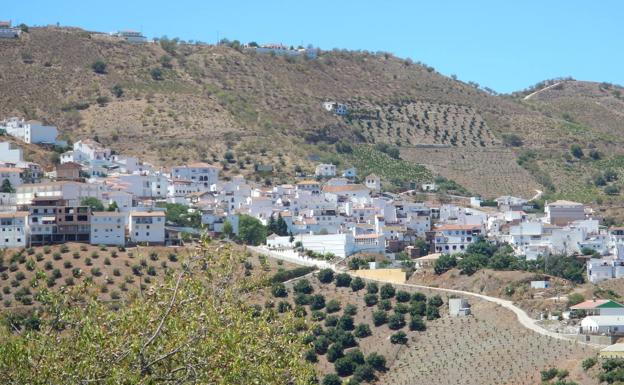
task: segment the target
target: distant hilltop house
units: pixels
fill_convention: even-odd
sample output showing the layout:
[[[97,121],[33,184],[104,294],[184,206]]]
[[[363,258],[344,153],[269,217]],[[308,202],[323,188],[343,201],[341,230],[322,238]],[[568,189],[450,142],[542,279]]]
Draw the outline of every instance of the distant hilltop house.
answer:
[[[331,101],[328,101],[323,103],[323,107],[326,111],[334,113],[336,115],[343,116],[347,114],[348,113],[348,109],[346,105]]]
[[[265,54],[272,54],[282,56],[288,56],[295,57],[304,55],[310,59],[315,59],[318,55],[318,49],[310,47],[306,48],[300,47],[296,48],[287,46],[280,43],[276,44],[252,45],[246,45],[246,49],[251,49],[258,53]]]
[[[332,164],[320,164],[316,166],[315,172],[315,176],[320,177],[334,177],[336,174],[336,166]]]
[[[124,30],[113,33],[113,36],[117,37],[131,43],[143,43],[147,42],[147,38],[140,32],[131,30]]]
[[[20,34],[21,34],[21,29],[12,27],[12,25],[11,21],[0,21],[0,38],[10,39],[19,38]]]
[[[41,122],[32,120],[26,121],[22,118],[13,117],[0,122],[0,129],[4,130],[7,134],[17,138],[27,143],[38,144],[49,144],[60,145],[65,143],[57,140],[58,131],[56,127],[43,125]]]

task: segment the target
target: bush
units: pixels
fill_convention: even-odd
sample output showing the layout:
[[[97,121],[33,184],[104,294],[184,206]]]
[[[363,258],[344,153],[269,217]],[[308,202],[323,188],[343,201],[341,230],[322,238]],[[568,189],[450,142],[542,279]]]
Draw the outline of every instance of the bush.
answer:
[[[387,299],[391,298],[395,296],[395,289],[391,284],[387,283],[380,288],[380,295],[381,299]]]
[[[53,259],[56,260],[60,260],[62,257],[61,253],[57,252],[53,253]]]
[[[587,371],[588,370],[594,366],[595,366],[597,362],[597,358],[595,357],[590,357],[582,361],[582,366],[583,370]]]
[[[409,308],[406,304],[402,303],[398,303],[394,308],[395,313],[401,314],[405,314],[409,312]]]
[[[313,345],[314,345],[314,349],[317,354],[322,355],[326,353],[329,346],[330,342],[328,338],[324,336],[319,336],[315,341]]]
[[[567,306],[570,307],[580,303],[584,301],[585,300],[584,296],[580,293],[573,293],[568,295]]]
[[[290,303],[286,301],[280,301],[278,304],[277,308],[279,313],[284,313],[292,309],[292,307]]]
[[[68,286],[73,286],[74,284],[74,278],[72,277],[69,277],[65,278],[65,285]]]
[[[373,318],[373,322],[376,327],[378,327],[386,323],[388,318],[386,312],[381,310],[377,310],[372,313]]]
[[[392,304],[390,300],[388,299],[384,299],[379,302],[378,307],[379,309],[387,311],[391,309],[392,308]]]
[[[63,265],[65,269],[69,269],[72,268],[72,263],[69,261],[64,261]]]
[[[319,310],[324,308],[325,306],[325,298],[322,294],[317,294],[312,296],[310,300],[310,309],[313,310]]]
[[[549,369],[543,370],[540,372],[542,381],[549,381],[556,377],[558,373],[558,370],[555,368],[551,368]]]
[[[426,316],[427,320],[433,320],[437,318],[440,318],[439,310],[438,307],[433,306],[429,304],[426,309]]]
[[[354,321],[352,317],[348,315],[343,315],[343,316],[339,318],[338,324],[336,326],[340,329],[346,331],[350,331],[354,329]]]
[[[406,344],[407,342],[407,336],[403,331],[399,331],[391,336],[390,340],[392,344]]]
[[[424,294],[419,292],[416,292],[411,295],[411,301],[426,301],[427,299],[427,298]]]
[[[340,377],[336,374],[327,374],[329,375],[325,376],[322,382],[322,385],[341,385],[342,383],[342,381]]]
[[[271,279],[271,282],[275,283],[276,282],[283,282],[291,280],[295,278],[300,277],[306,275],[315,270],[315,267],[304,266],[288,270],[282,270],[275,273]]]
[[[347,358],[357,365],[361,365],[365,364],[365,358],[362,352],[358,349],[354,349],[350,351],[349,351],[345,354],[345,358]]]
[[[396,300],[399,302],[406,302],[410,301],[411,297],[409,293],[405,291],[401,290],[399,290],[396,294]]]
[[[326,309],[327,313],[334,313],[340,310],[341,308],[340,302],[334,298],[326,303]]]
[[[283,283],[273,283],[271,291],[273,296],[276,297],[280,298],[287,297],[288,295],[287,289]]]
[[[311,294],[313,292],[313,288],[309,281],[306,279],[301,279],[294,284],[293,289],[295,293]]]
[[[307,350],[304,356],[305,360],[311,363],[316,363],[318,360],[317,355],[314,349],[310,349],[308,350]]]
[[[335,276],[335,283],[337,287],[349,287],[352,279],[350,275],[346,273],[342,273]]]
[[[94,72],[100,74],[105,74],[107,65],[101,60],[96,60],[91,66]]]
[[[339,321],[339,317],[335,315],[328,315],[325,320],[325,326],[328,327],[336,327]]]
[[[73,268],[72,271],[72,276],[75,278],[79,278],[82,274],[82,272],[80,268]]]
[[[124,92],[123,88],[118,84],[115,84],[111,89],[112,94],[117,98],[119,98],[123,96]]]
[[[66,245],[64,244],[60,246],[60,251],[61,253],[65,253],[69,252],[69,247]]]
[[[386,360],[384,356],[375,352],[373,352],[368,355],[366,359],[366,363],[371,366],[374,370],[379,371],[381,372],[386,370]]]
[[[392,330],[398,330],[404,327],[406,323],[405,320],[404,316],[401,314],[393,314],[388,317],[388,327]]]
[[[312,312],[312,316],[311,316],[313,321],[319,322],[325,319],[326,315],[326,313],[322,311],[318,311],[318,310]]]
[[[91,269],[91,275],[94,276],[98,277],[102,275],[100,268],[96,267],[95,267]]]
[[[367,306],[370,307],[375,305],[378,301],[378,296],[375,294],[366,294],[364,297],[364,301]]]
[[[153,68],[152,70],[151,68],[150,74],[153,80],[158,81],[160,81],[164,79],[163,72],[160,68]]]
[[[426,330],[426,326],[424,322],[420,316],[412,316],[409,325],[409,329],[412,331],[424,331]]]
[[[360,277],[357,277],[351,281],[350,286],[352,290],[352,291],[356,292],[364,288],[365,287],[365,283],[364,282]]]
[[[75,252],[72,254],[74,259],[79,259],[80,257],[80,253],[76,251],[77,252]]]
[[[311,296],[307,294],[299,293],[295,295],[294,300],[295,304],[300,306],[304,306],[309,304],[311,299]]]
[[[374,371],[374,370],[371,366],[367,364],[358,365],[355,370],[353,374],[352,379],[358,382],[370,382],[374,381],[376,377]]]
[[[440,295],[435,295],[429,299],[428,304],[429,304],[438,308],[443,305],[443,301]]]
[[[332,282],[334,278],[334,272],[330,269],[321,269],[318,274],[318,278],[321,283],[327,284]]]
[[[339,343],[334,343],[328,348],[326,356],[328,362],[333,363],[338,359],[344,357],[344,350],[343,346]]]
[[[378,293],[379,289],[377,283],[373,282],[369,282],[367,285],[367,293],[371,294],[375,294]]]
[[[21,281],[25,279],[25,275],[22,271],[18,271],[15,275],[15,279],[19,281]]]
[[[451,255],[443,254],[436,261],[434,265],[434,270],[435,274],[440,275],[453,268],[457,265],[457,261],[456,257]]]
[[[360,338],[365,338],[371,335],[372,335],[372,333],[369,325],[368,324],[360,323],[355,328],[353,333],[355,337]]]
[[[347,304],[344,309],[344,314],[354,316],[357,314],[357,308],[355,305],[351,304]]]
[[[350,359],[346,357],[343,357],[335,361],[334,366],[335,369],[337,374],[342,377],[348,376],[352,375],[354,371],[356,366],[355,363],[350,360]]]
[[[573,156],[579,159],[583,157],[584,155],[582,148],[578,145],[577,144],[573,144],[570,148],[570,151]]]

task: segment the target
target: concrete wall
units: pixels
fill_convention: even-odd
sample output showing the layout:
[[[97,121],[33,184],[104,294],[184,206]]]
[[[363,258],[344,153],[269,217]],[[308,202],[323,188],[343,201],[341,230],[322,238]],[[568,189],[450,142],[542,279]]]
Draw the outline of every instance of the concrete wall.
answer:
[[[406,282],[406,273],[400,269],[377,269],[373,270],[360,270],[350,271],[351,274],[361,277],[361,278],[385,281],[393,283],[402,284]]]

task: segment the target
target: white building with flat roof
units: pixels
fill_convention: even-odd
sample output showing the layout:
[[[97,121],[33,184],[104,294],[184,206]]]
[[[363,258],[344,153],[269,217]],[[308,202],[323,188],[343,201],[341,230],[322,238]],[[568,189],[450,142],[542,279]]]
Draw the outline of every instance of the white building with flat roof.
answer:
[[[58,131],[56,127],[43,125],[41,122],[32,120],[26,122],[22,117],[22,119],[15,117],[0,122],[0,129],[4,129],[7,134],[15,137],[27,143],[38,144],[57,144]]]
[[[165,244],[165,224],[166,220],[164,211],[133,211],[130,213],[129,226],[129,233],[131,242],[136,243]]]
[[[29,235],[28,212],[19,211],[17,212],[0,212],[0,248],[19,248],[26,247]]]
[[[110,245],[125,246],[125,240],[126,218],[127,213],[119,212],[106,212],[93,212],[90,218],[90,227],[91,231],[90,236],[90,243],[94,245]]]

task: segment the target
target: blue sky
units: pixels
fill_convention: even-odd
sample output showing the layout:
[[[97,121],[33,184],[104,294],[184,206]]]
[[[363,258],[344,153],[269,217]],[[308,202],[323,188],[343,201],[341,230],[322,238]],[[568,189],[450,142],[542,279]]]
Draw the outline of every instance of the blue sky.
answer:
[[[624,1],[536,0],[509,1],[505,0],[391,1],[310,1],[306,0],[222,1],[179,0],[175,1],[144,0],[66,1],[23,0],[5,2],[0,9],[0,18],[31,25],[60,24],[107,32],[123,29],[139,29],[150,37],[168,36],[214,43],[218,36],[242,41],[279,42],[291,45],[312,44],[323,49],[342,48],[386,51],[426,63],[446,75],[455,74],[462,80],[473,81],[501,92],[519,90],[544,79],[569,75],[580,80],[606,81],[624,85],[622,64],[624,57],[624,42],[621,21],[624,11]]]

